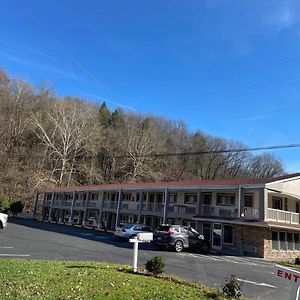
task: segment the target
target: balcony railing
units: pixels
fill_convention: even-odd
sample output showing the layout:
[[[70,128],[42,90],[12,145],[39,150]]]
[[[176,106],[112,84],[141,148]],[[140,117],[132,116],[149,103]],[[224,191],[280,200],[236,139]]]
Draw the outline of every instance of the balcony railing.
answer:
[[[289,211],[285,211],[277,209],[268,208],[267,211],[267,220],[270,220],[278,222],[283,222],[293,224],[299,224],[299,213],[297,213]]]
[[[244,207],[243,211],[242,212],[242,217],[244,217],[246,219],[259,219],[259,208],[249,207]]]
[[[150,203],[146,204],[144,207],[143,205],[143,210],[147,211],[158,212],[162,211],[163,209],[163,207],[161,203]]]
[[[182,205],[177,205],[171,206],[171,204],[168,208],[168,212],[172,213],[181,214],[188,214],[195,215],[196,213],[196,209],[195,207],[191,207]]]
[[[202,205],[200,208],[200,212],[199,214],[204,217],[213,217],[228,218],[232,219],[233,218],[238,218],[238,209],[235,207],[226,207],[220,206],[206,205]]]

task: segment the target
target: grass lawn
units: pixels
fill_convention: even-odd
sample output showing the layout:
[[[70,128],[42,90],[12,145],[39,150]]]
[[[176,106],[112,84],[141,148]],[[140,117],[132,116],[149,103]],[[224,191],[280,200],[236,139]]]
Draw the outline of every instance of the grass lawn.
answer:
[[[296,269],[300,270],[298,269],[300,269],[300,265],[299,264],[295,264],[295,260],[288,260],[284,261],[275,261],[277,264],[285,266]]]
[[[0,299],[99,299],[151,299],[155,300],[160,299],[217,299],[219,300],[228,298],[223,297],[221,292],[201,286],[191,282],[170,277],[158,278],[142,275],[133,274],[129,272],[130,267],[103,263],[89,262],[68,262],[46,261],[14,259],[0,259],[0,268],[1,272],[0,287]]]

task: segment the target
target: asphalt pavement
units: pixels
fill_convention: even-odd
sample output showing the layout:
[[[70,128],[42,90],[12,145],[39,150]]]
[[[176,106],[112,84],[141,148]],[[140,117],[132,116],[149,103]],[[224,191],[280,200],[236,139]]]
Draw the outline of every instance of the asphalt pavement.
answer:
[[[30,259],[64,260],[71,261],[98,261],[110,263],[132,264],[132,244],[115,238],[112,234],[83,228],[59,224],[39,222],[33,220],[13,219],[9,221],[7,229],[0,232],[0,257],[6,257]],[[290,287],[285,281],[274,277],[276,267],[274,263],[257,258],[219,255],[191,253],[187,252],[178,253],[158,250],[150,243],[139,244],[139,251],[138,266],[144,266],[147,260],[155,256],[162,256],[165,263],[165,273],[175,275],[187,279],[201,282],[208,285],[220,288],[224,285],[227,277],[233,274],[243,283],[243,295],[256,299],[277,300],[289,299]]]

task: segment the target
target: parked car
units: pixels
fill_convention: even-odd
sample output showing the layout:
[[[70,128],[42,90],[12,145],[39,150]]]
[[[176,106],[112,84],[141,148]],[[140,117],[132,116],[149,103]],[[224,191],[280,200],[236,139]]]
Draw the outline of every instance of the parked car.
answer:
[[[210,245],[209,241],[205,240],[203,235],[199,234],[196,230],[188,226],[162,224],[154,233],[153,244],[155,244],[159,249],[168,248],[174,249],[177,252],[181,252],[185,248],[190,248],[203,253],[208,253]]]
[[[121,238],[128,239],[135,237],[139,233],[148,232],[152,232],[152,229],[149,227],[143,224],[133,224],[129,223],[131,224],[127,224],[121,227],[118,227],[115,229],[114,236]]]
[[[8,215],[3,213],[0,213],[0,229],[3,229],[7,227],[7,223]]]

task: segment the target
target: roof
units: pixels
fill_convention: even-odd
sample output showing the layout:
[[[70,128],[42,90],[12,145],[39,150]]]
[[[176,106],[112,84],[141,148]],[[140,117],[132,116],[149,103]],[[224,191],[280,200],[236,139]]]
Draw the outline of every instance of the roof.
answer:
[[[262,185],[273,182],[281,180],[289,179],[300,176],[300,173],[294,173],[278,177],[261,179],[254,178],[244,179],[227,179],[205,180],[198,180],[181,181],[163,182],[156,182],[134,183],[119,183],[96,185],[77,186],[59,187],[52,187],[48,189],[48,191],[83,190],[112,189],[110,190],[137,188],[135,189],[150,188],[169,188],[176,187],[209,186],[228,186],[251,185]]]

